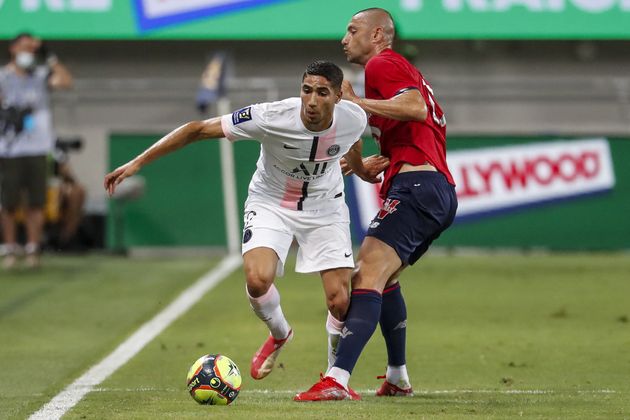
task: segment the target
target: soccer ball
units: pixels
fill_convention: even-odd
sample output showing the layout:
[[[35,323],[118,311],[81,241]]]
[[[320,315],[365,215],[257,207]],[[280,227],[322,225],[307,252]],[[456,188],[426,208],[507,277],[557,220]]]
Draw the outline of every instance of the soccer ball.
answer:
[[[188,390],[194,400],[201,404],[218,405],[227,405],[233,402],[237,397],[240,390],[242,378],[239,370],[236,364],[228,357],[218,354],[209,354],[201,357],[193,364],[189,370],[187,377],[187,384]]]

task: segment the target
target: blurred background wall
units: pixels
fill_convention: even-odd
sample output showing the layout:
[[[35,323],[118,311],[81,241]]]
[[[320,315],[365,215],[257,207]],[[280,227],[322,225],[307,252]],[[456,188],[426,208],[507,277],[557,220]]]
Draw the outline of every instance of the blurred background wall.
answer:
[[[106,169],[107,141],[112,132],[163,133],[186,121],[201,117],[194,104],[200,77],[209,54],[218,50],[230,51],[234,64],[227,94],[235,108],[251,103],[299,95],[300,77],[306,64],[317,58],[330,59],[343,66],[351,77],[358,77],[358,69],[348,65],[337,41],[50,41],[50,46],[69,67],[75,76],[75,88],[69,91],[55,93],[53,103],[56,127],[60,136],[80,136],[85,139],[83,151],[71,155],[71,162],[81,180],[89,187],[88,211],[101,212],[105,210],[105,196],[101,186]],[[414,61],[432,85],[447,112],[449,134],[598,135],[630,136],[630,41],[501,41],[481,40],[477,41],[404,41],[418,50]],[[6,51],[6,42],[1,42],[0,49]]]
[[[103,175],[110,169],[110,138],[122,135],[145,135],[152,139],[187,121],[216,114],[214,105],[201,115],[194,105],[200,77],[210,55],[218,51],[226,52],[232,61],[227,79],[227,96],[233,109],[252,103],[298,95],[300,78],[306,64],[316,59],[331,59],[344,67],[348,79],[361,80],[359,69],[346,63],[339,41],[353,11],[373,5],[360,1],[337,2],[296,0],[276,3],[260,1],[260,8],[227,10],[214,15],[200,0],[201,10],[174,22],[151,18],[149,8],[160,2],[136,1],[138,24],[128,23],[131,5],[104,0],[68,1],[20,1],[0,3],[0,51],[7,53],[7,39],[21,30],[29,30],[45,38],[49,47],[73,72],[76,84],[72,90],[53,94],[55,126],[60,137],[82,137],[85,147],[70,156],[72,166],[88,192],[85,213],[103,215],[109,210],[102,186]],[[448,119],[448,133],[452,136],[607,137],[630,138],[630,7],[624,0],[544,1],[514,1],[384,1],[374,5],[389,8],[402,26],[398,47],[407,52],[432,85]],[[118,26],[109,28],[97,19],[100,13],[112,13]],[[469,22],[455,19],[447,20],[458,12]],[[239,5],[239,1],[226,1],[221,3]]]

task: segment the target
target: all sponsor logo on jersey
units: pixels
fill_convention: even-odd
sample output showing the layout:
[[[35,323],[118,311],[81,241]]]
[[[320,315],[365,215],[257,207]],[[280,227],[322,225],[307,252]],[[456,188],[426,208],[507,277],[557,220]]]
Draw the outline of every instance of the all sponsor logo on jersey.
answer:
[[[336,144],[332,145],[327,149],[327,152],[328,156],[334,156],[338,154],[340,150],[340,146]]]
[[[310,162],[305,162],[290,170],[286,169],[274,164],[274,168],[275,168],[285,175],[295,179],[306,180],[312,181],[322,177],[327,174],[328,161],[322,163],[318,162],[314,164]]]
[[[232,121],[234,125],[235,125],[248,121],[252,120],[251,110],[251,106],[235,111],[232,115]]]
[[[398,204],[399,206],[400,200],[392,199],[388,198],[384,203],[377,216],[379,220],[380,219],[383,219],[390,214],[394,213],[397,209]]]

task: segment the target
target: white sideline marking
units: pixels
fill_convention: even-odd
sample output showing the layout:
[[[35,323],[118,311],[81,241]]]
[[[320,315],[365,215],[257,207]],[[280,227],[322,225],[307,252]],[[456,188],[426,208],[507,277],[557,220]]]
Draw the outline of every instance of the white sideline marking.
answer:
[[[85,396],[108,377],[132,358],[168,326],[202,298],[204,294],[210,290],[241,265],[241,256],[233,254],[223,259],[218,266],[206,274],[185,290],[170,304],[154,317],[143,325],[126,340],[100,362],[92,367],[37,411],[31,415],[29,419],[59,419]]]
[[[414,390],[414,395],[436,395],[445,394],[449,395],[468,394],[500,394],[517,395],[562,394],[616,394],[621,392],[610,389],[588,390],[515,390],[502,390],[480,389],[476,390],[472,389],[463,389],[459,390],[455,389],[453,390]],[[142,387],[140,388],[94,388],[92,392],[154,392],[158,391],[173,392],[181,392],[181,389],[165,388]],[[285,390],[251,389],[241,389],[241,393],[262,394],[295,394],[304,390]],[[361,394],[374,394],[377,389],[355,389],[355,391]]]
[[[462,394],[511,394],[521,395],[544,394],[563,394],[567,393],[588,394],[616,394],[618,391],[608,389],[594,390],[578,390],[574,391],[568,390],[564,391],[552,390],[502,390],[480,389],[478,390],[466,389],[460,390],[414,390],[414,395],[428,395],[451,394],[455,395]],[[257,389],[253,390],[240,390],[244,393],[271,394],[277,393],[288,394],[293,394],[304,391],[302,390],[266,390]],[[361,394],[374,394],[377,389],[355,389],[355,391]],[[106,389],[101,390],[105,391]]]

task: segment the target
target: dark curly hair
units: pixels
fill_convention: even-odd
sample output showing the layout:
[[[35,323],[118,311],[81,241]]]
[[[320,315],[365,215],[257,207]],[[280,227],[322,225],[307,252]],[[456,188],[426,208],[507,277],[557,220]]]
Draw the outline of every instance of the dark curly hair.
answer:
[[[337,65],[329,61],[317,60],[308,65],[303,75],[302,81],[308,75],[317,76],[321,76],[327,79],[331,84],[334,89],[339,90],[341,89],[341,85],[344,77],[343,72]]]

